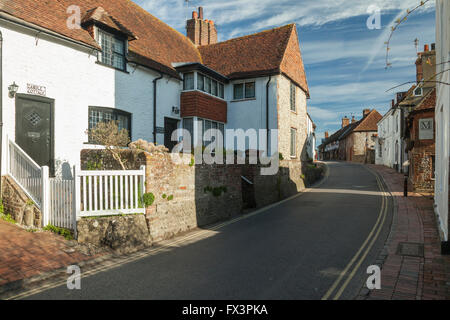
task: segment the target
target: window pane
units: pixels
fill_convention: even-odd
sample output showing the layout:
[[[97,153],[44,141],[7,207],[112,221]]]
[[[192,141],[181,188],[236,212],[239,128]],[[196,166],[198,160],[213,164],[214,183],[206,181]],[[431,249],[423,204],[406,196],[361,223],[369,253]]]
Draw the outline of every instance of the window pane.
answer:
[[[211,93],[211,79],[206,77],[205,78],[205,89],[204,91],[208,93]]]
[[[291,96],[290,101],[291,107],[291,111],[296,111],[296,88],[295,84],[291,83]]]
[[[234,100],[244,99],[244,85],[242,84],[235,84],[234,87]]]
[[[205,120],[205,126],[204,131],[205,129],[204,136],[204,144],[205,146],[211,142],[211,134],[206,132],[212,128],[212,124],[211,121],[207,120]]]
[[[123,40],[115,38],[114,41],[114,52],[119,54],[124,55],[125,53],[125,45]]]
[[[130,125],[131,121],[131,115],[118,110],[106,108],[93,107],[89,107],[89,129],[95,128],[100,122],[104,122],[117,121],[118,126],[119,130],[126,129],[130,135],[131,139],[131,129]],[[90,140],[89,142],[94,143],[96,142]]]
[[[221,132],[223,141],[222,140],[223,144],[222,146],[218,146],[218,147],[223,149],[224,148],[225,140],[224,124],[219,123],[219,131]]]
[[[191,118],[185,118],[187,119],[183,119],[183,129],[187,130],[189,132],[190,136],[191,137],[183,137],[184,141],[185,140],[190,138],[191,147],[191,151],[193,147],[193,141],[194,137],[193,132],[193,119]]]
[[[215,96],[219,95],[218,94],[218,85],[217,81],[213,80],[212,83],[212,87],[211,94]]]
[[[204,91],[204,83],[205,77],[203,75],[199,74],[198,73],[197,84],[197,89],[200,90]]]
[[[193,90],[194,88],[194,73],[188,73],[184,74],[184,90]]]
[[[249,99],[250,98],[255,98],[255,84],[254,82],[250,82],[245,84],[245,98]]]
[[[125,59],[124,61],[124,56],[118,54],[114,54],[113,59],[113,65],[114,67],[122,70],[123,68],[124,70]]]
[[[219,97],[223,99],[224,99],[224,85],[220,83],[219,84]]]
[[[296,131],[295,129],[291,129],[291,156],[294,157],[296,156]]]
[[[99,42],[102,49],[99,60],[103,63],[114,67],[123,70],[125,69],[125,50],[126,52],[125,44],[125,40],[119,39],[114,37],[114,36],[103,31],[99,31]]]

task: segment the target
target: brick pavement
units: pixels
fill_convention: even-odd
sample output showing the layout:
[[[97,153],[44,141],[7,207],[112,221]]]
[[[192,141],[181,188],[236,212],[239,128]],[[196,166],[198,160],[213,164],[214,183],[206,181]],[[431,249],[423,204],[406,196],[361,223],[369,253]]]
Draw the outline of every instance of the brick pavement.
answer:
[[[12,283],[71,265],[98,257],[100,255],[95,255],[91,256],[80,252],[74,249],[74,242],[67,241],[62,237],[49,232],[29,232],[15,225],[0,220],[0,287]]]
[[[379,256],[377,261],[383,261],[381,273],[382,289],[370,291],[366,288],[362,289],[357,299],[382,300],[423,300],[450,299],[450,256],[440,255],[440,241],[433,206],[433,196],[409,192],[407,199],[403,195],[403,182],[404,176],[389,168],[375,165],[369,165],[370,168],[376,171],[381,175],[394,198],[397,211],[393,218],[392,229],[385,246]],[[405,242],[423,244],[424,248],[424,255],[417,257],[398,254],[398,248],[400,244]]]

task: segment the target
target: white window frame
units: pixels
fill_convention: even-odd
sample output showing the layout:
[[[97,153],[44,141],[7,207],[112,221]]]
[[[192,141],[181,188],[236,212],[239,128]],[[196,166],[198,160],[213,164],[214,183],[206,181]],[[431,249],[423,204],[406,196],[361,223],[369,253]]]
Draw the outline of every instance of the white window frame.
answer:
[[[96,38],[98,43],[102,49],[102,51],[99,51],[97,57],[99,62],[104,65],[114,68],[114,69],[126,72],[127,70],[127,60],[126,58],[128,50],[128,41],[123,36],[123,38],[112,33],[96,27]],[[109,37],[116,41],[121,41],[123,44],[123,52],[121,53],[113,50],[111,53],[111,63],[104,61],[103,56],[105,48],[102,45],[102,37],[104,36]],[[123,58],[123,66],[120,68],[114,65],[114,58],[117,54]]]
[[[290,131],[290,157],[293,158],[297,158],[297,134],[298,132],[296,128],[292,128],[291,126]],[[293,150],[294,152],[296,154],[293,154]],[[293,140],[294,137],[294,142]]]
[[[244,80],[246,81],[241,81],[233,83],[232,90],[232,94],[233,100],[231,101],[241,101],[252,100],[256,100],[256,80]],[[253,83],[254,87],[254,93],[253,97],[246,97],[246,85]],[[235,86],[238,85],[243,85],[243,93],[242,98],[236,98],[235,93]]]

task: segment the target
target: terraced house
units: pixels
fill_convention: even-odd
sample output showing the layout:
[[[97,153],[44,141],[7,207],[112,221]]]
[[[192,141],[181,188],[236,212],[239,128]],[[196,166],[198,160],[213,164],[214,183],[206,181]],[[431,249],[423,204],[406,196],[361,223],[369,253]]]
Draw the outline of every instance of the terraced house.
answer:
[[[0,4],[0,30],[2,38],[2,67],[3,167],[5,173],[5,155],[9,140],[17,144],[40,166],[49,166],[56,175],[70,175],[70,167],[79,163],[80,149],[96,147],[90,144],[86,130],[105,120],[118,120],[120,128],[128,129],[132,140],[143,139],[172,148],[178,141],[172,141],[173,130],[184,128],[191,132],[193,145],[206,145],[212,138],[201,134],[209,129],[225,130],[230,129],[278,129],[278,150],[272,148],[271,153],[278,151],[287,159],[297,161],[306,158],[308,86],[299,45],[297,30],[294,24],[218,43],[218,34],[214,21],[205,20],[202,7],[187,22],[187,36],[176,31],[129,0],[79,0],[74,7],[72,1],[2,0]],[[224,141],[224,147],[237,149],[238,145],[236,141]]]

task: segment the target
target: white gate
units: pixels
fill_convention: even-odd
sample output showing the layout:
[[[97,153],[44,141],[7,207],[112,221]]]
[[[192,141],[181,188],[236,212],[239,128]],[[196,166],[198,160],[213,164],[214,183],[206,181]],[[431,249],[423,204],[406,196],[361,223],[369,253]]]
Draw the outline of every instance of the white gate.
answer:
[[[74,213],[74,202],[75,198],[74,189],[74,180],[64,180],[56,178],[50,178],[50,185],[49,214],[49,223],[54,226],[74,230],[76,229],[76,216]]]
[[[144,214],[145,210],[142,200],[145,182],[145,165],[139,170],[115,171],[83,171],[73,168],[73,179],[66,180],[57,178],[49,178],[49,167],[40,167],[16,144],[9,139],[8,173],[41,210],[44,226],[51,225],[76,231],[77,220],[83,217],[128,214]]]

